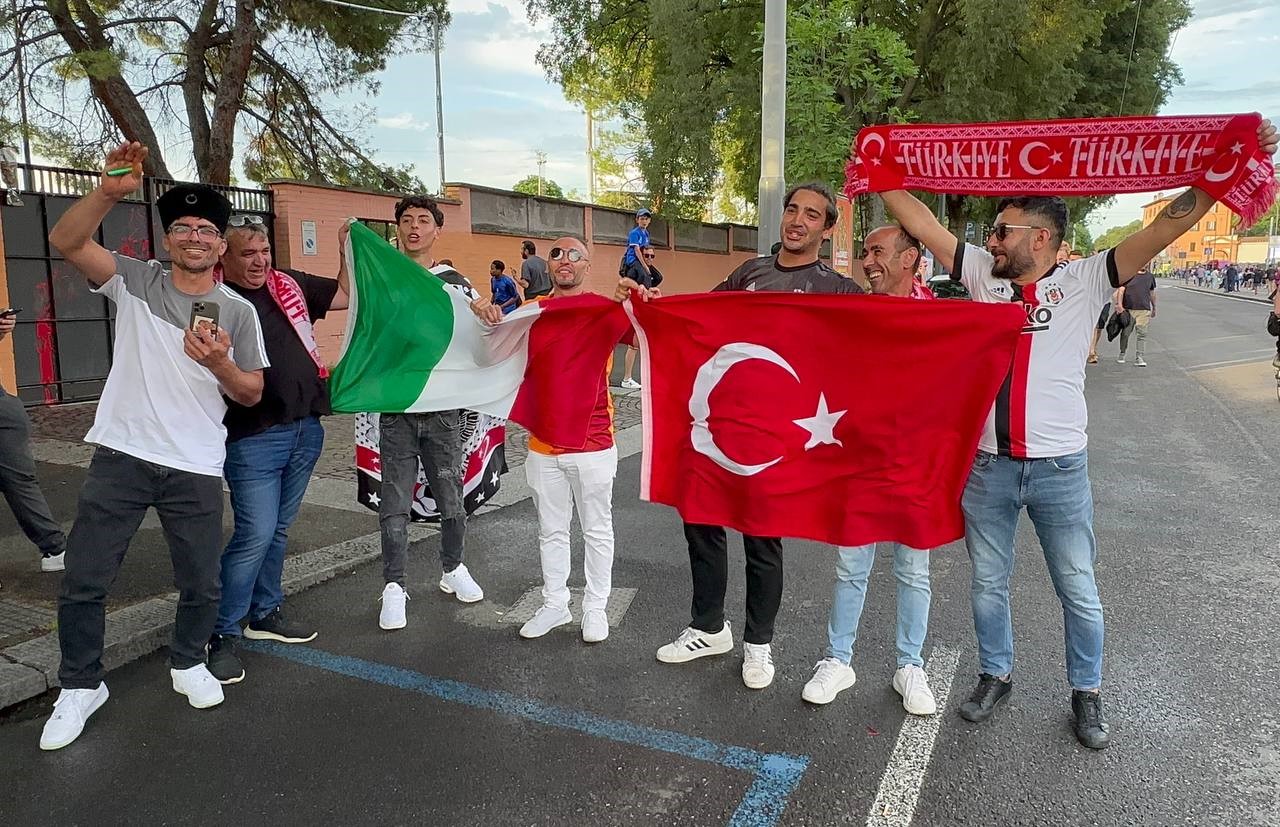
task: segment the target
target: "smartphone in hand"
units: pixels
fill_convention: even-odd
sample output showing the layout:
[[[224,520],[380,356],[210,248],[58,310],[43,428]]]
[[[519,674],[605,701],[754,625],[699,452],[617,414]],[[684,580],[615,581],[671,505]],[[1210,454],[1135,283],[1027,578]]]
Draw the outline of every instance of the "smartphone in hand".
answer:
[[[0,311],[0,317],[12,317],[22,312],[23,308],[8,307]]]
[[[218,331],[219,305],[213,302],[196,301],[192,303],[189,328],[194,332],[202,332],[216,337]]]

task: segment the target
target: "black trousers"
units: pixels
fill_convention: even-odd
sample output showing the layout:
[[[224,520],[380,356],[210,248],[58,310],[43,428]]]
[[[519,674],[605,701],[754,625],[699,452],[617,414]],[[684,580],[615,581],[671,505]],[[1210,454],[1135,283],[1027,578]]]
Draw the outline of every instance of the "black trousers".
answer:
[[[693,589],[690,627],[709,633],[719,632],[725,623],[724,606],[728,575],[727,537],[724,527],[684,523],[684,530],[689,550]],[[771,642],[783,591],[782,539],[743,535],[745,554],[746,620],[743,641],[762,645]]]
[[[20,400],[0,387],[0,489],[22,531],[44,554],[55,555],[64,551],[65,539],[60,526],[53,518],[47,501],[37,482],[30,435],[30,420]]]
[[[77,515],[67,542],[66,567],[58,603],[59,638],[62,658],[59,673],[60,686],[69,689],[96,688],[106,674],[101,662],[105,633],[105,598],[117,575],[129,544],[150,506],[155,507],[168,543],[179,597],[170,656],[171,667],[181,670],[205,662],[205,647],[214,630],[219,609],[223,498],[221,478],[182,471],[154,464],[100,445],[96,450],[80,495]]]

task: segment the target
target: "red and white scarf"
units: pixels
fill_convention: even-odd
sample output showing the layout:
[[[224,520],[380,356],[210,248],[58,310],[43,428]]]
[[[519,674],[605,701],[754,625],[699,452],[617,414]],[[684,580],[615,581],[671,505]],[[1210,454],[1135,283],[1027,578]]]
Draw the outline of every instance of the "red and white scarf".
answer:
[[[871,126],[859,130],[846,171],[845,194],[852,197],[863,193],[905,189],[968,195],[1047,195],[1076,196],[1155,191],[1191,185],[1203,190],[1238,214],[1246,227],[1257,221],[1275,200],[1277,185],[1271,156],[1260,149],[1257,138],[1260,114],[1142,117],[963,124]]]
[[[305,295],[295,280],[285,272],[270,268],[267,273],[266,284],[269,294],[277,306],[286,317],[315,364],[321,379],[329,378],[329,370],[319,352],[307,306]],[[220,282],[224,280],[224,274],[220,264],[215,269],[214,278]]]

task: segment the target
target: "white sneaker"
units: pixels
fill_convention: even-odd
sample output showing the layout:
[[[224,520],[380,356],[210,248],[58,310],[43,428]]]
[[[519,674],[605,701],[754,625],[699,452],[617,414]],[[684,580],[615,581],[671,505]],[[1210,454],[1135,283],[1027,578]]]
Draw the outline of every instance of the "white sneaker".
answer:
[[[1144,358],[1140,356],[1136,360],[1135,364],[1139,367],[1146,367],[1147,364]]]
[[[406,625],[406,602],[408,598],[407,592],[397,583],[387,583],[380,598],[382,605],[379,618],[380,629],[387,630],[403,629]]]
[[[904,709],[911,714],[924,716],[935,714],[937,709],[935,700],[927,681],[927,675],[921,667],[913,665],[907,665],[898,669],[893,676],[893,688],[902,696]]]
[[[681,663],[707,656],[729,653],[733,648],[733,638],[727,620],[722,629],[714,635],[688,626],[674,641],[659,648],[656,654],[657,660],[666,663]]]
[[[640,383],[632,378],[628,377],[621,382],[620,387],[633,390],[642,388]]]
[[[482,589],[474,580],[464,564],[459,564],[453,571],[443,573],[439,585],[440,590],[447,594],[454,594],[462,603],[473,603],[482,600],[484,596]]]
[[[65,570],[65,551],[54,555],[48,555],[42,556],[40,566],[42,572],[59,572]]]
[[[802,699],[812,704],[827,704],[834,700],[838,693],[853,686],[856,680],[855,670],[850,666],[834,658],[825,658],[816,664],[813,675],[802,690]]]
[[[187,696],[189,704],[193,707],[199,709],[211,708],[222,703],[224,699],[222,685],[209,671],[206,664],[201,663],[185,669],[170,669],[173,688],[178,693]]]
[[[772,662],[770,644],[752,644],[744,642],[744,660],[742,668],[742,678],[745,685],[751,689],[762,689],[770,685],[774,676],[774,666]]]
[[[65,747],[77,739],[82,732],[89,717],[108,699],[110,695],[104,681],[96,689],[62,689],[54,705],[53,712],[44,727],[40,741],[40,749],[45,750],[55,750]]]
[[[557,609],[544,605],[537,610],[532,618],[521,627],[519,634],[522,638],[533,639],[543,636],[553,629],[571,623],[572,617],[568,608]]]
[[[594,643],[601,642],[607,639],[609,635],[609,627],[605,611],[601,608],[584,611],[581,624],[583,640],[588,643]]]
[[[1125,364],[1125,358],[1122,354],[1117,360],[1118,365],[1119,364]]]

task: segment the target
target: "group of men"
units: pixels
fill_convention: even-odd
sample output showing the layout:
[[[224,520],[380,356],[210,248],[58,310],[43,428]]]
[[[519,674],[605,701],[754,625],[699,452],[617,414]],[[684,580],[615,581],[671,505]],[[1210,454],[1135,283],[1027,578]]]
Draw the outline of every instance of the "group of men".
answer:
[[[102,664],[105,596],[148,506],[156,507],[170,549],[180,594],[170,660],[172,686],[199,709],[223,702],[222,685],[245,677],[234,647],[239,635],[302,643],[316,631],[284,616],[279,588],[285,540],[323,440],[319,417],[329,412],[324,366],[310,325],[352,295],[344,261],[336,281],[272,269],[265,228],[206,186],[177,185],[157,202],[172,270],[109,252],[92,239],[111,207],[139,187],[145,147],[129,143],[110,152],[100,186],[71,207],[50,234],[51,244],[117,307],[115,358],[88,441],[96,446],[66,549],[66,572],[59,601],[60,693],[40,744],[54,750],[73,742],[108,696]],[[1094,321],[1113,290],[1132,280],[1152,257],[1209,211],[1213,198],[1193,187],[1171,202],[1155,221],[1106,252],[1060,263],[1056,255],[1069,223],[1065,202],[1053,197],[1006,197],[984,248],[960,242],[907,191],[883,194],[898,223],[868,233],[861,262],[873,293],[929,300],[930,292],[915,276],[922,244],[978,302],[1019,302],[1029,312],[1013,364],[988,417],[962,500],[972,575],[971,598],[981,674],[959,713],[970,722],[985,722],[1013,689],[1013,636],[1009,591],[1017,520],[1024,507],[1035,526],[1064,615],[1067,669],[1077,738],[1088,748],[1104,749],[1111,739],[1101,700],[1103,615],[1094,575],[1093,505],[1087,467],[1084,371]],[[556,445],[533,432],[526,469],[537,512],[544,604],[519,633],[533,639],[569,622],[569,529],[576,506],[587,549],[581,634],[588,644],[605,640],[613,558],[612,489],[617,467],[612,401],[602,381],[585,446]],[[469,603],[485,596],[463,563],[466,526],[461,490],[460,411],[382,416],[382,501],[379,512],[385,581],[378,624],[388,631],[406,626],[407,528],[418,464],[424,468],[441,516],[441,590]],[[855,294],[864,290],[819,261],[819,249],[836,224],[836,201],[825,184],[794,186],[785,196],[779,252],[743,263],[714,289]],[[724,606],[729,562],[725,527],[685,523],[693,592],[688,627],[656,653],[664,663],[683,663],[735,649]],[[839,548],[825,650],[802,694],[809,703],[826,704],[855,682],[852,653],[876,548]],[[936,712],[922,657],[930,603],[928,551],[894,544],[898,666],[890,681],[912,715]],[[741,676],[746,687],[763,690],[774,678],[772,639],[783,592],[782,538],[745,536],[746,599]],[[403,254],[466,294],[483,322],[500,323],[504,308],[476,294],[465,278],[430,255],[445,219],[434,199],[412,195],[396,205],[397,238]],[[548,251],[550,292],[540,300],[582,294],[591,265],[591,248],[581,239],[563,236]],[[628,245],[615,300],[657,298],[642,258],[648,239]],[[236,517],[232,541],[222,549],[222,478],[225,473]],[[1259,142],[1274,153],[1277,132],[1264,121]]]

